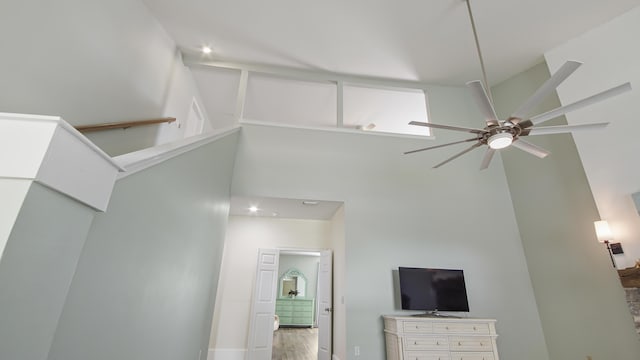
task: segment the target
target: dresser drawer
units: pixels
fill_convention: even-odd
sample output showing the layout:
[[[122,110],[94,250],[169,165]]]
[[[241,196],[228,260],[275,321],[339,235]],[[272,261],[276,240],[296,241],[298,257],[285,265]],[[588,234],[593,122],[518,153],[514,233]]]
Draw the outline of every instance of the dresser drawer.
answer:
[[[309,309],[313,307],[313,305],[312,301],[308,301],[301,300],[297,301],[294,301],[293,304],[294,309],[298,309],[302,308],[305,309]]]
[[[293,305],[289,303],[283,304],[277,303],[276,306],[276,312],[289,312],[293,311]]]
[[[490,337],[475,336],[473,337],[449,337],[450,349],[452,351],[492,351],[493,347],[492,338]]]
[[[403,360],[452,360],[448,352],[435,352],[413,351],[405,351]]]
[[[414,337],[408,336],[404,339],[405,343],[404,346],[406,350],[411,350],[415,351],[422,350],[440,350],[449,351],[449,342],[447,337]]]
[[[433,323],[433,332],[438,333],[461,334],[490,334],[489,324],[483,323],[477,324],[473,323]]]
[[[404,321],[403,324],[403,328],[404,332],[410,332],[431,333],[433,330],[432,323],[427,322],[411,321]]]
[[[495,360],[494,354],[491,352],[452,352],[450,359],[453,360]]]
[[[312,311],[308,310],[295,310],[290,314],[295,317],[312,317]]]

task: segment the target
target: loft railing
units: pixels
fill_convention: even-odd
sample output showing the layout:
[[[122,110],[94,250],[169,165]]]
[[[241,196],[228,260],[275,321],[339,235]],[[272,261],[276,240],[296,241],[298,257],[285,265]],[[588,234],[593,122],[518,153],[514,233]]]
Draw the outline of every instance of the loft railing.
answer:
[[[166,118],[162,118],[145,120],[120,122],[98,124],[92,125],[78,126],[74,127],[79,131],[84,133],[89,132],[99,131],[113,129],[120,129],[118,128],[126,129],[132,127],[142,126],[156,124],[165,123],[169,123],[173,122],[177,119],[172,117],[168,117]]]

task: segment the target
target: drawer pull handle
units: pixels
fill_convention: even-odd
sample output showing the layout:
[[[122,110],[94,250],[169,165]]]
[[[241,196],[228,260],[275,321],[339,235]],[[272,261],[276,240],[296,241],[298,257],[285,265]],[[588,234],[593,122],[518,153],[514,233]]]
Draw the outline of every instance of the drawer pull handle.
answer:
[[[419,327],[420,326],[416,325],[416,329],[419,329]]]
[[[417,345],[418,344],[417,341],[414,341],[414,345]]]
[[[477,330],[476,326],[474,326],[473,329],[474,331]]]
[[[480,346],[484,346],[482,342],[480,342]]]
[[[436,345],[439,345],[439,341],[438,342],[437,340]]]
[[[458,345],[461,346],[461,342],[458,342]]]

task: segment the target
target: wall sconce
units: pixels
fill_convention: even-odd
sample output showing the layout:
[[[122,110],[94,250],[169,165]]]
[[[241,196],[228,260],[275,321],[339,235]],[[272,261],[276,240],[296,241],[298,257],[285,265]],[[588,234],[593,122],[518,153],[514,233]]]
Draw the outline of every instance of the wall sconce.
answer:
[[[616,269],[616,265],[611,251],[610,242],[613,238],[608,222],[605,220],[601,220],[599,221],[595,221],[594,224],[598,241],[602,243],[605,243],[613,265]]]

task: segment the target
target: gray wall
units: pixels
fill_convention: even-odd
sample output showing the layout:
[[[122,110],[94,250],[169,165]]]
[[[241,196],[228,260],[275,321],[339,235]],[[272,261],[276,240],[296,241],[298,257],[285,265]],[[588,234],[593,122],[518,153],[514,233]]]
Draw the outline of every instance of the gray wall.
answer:
[[[503,151],[502,156],[516,216],[546,340],[551,360],[584,359],[588,354],[595,359],[639,359],[640,344],[624,299],[624,293],[604,246],[596,241],[593,223],[599,216],[573,140],[570,135],[533,136],[527,139],[551,151],[551,155],[542,160],[515,149]],[[515,109],[550,76],[545,64],[540,64],[492,88],[498,114],[504,118]],[[538,113],[560,106],[555,94],[538,109]],[[560,124],[566,121],[562,118],[544,125]]]
[[[608,221],[615,241],[622,244],[625,253],[613,256],[618,268],[633,267],[640,256],[640,217],[630,195],[640,190],[640,168],[637,164],[640,145],[636,134],[640,133],[640,93],[639,89],[640,79],[640,47],[636,46],[640,25],[640,3],[634,1],[634,9],[544,53],[550,69],[557,69],[568,59],[578,59],[585,63],[562,87],[558,93],[561,103],[568,104],[585,97],[626,82],[632,83],[632,91],[593,106],[586,110],[567,114],[567,122],[571,124],[596,123],[605,121],[610,123],[603,131],[583,132],[574,138],[601,218]]]
[[[546,349],[524,255],[502,165],[497,161],[488,171],[478,172],[483,152],[473,152],[442,168],[435,170],[429,168],[462,147],[456,147],[403,157],[402,151],[460,139],[460,134],[436,130],[437,141],[266,127],[246,124],[242,132],[234,172],[233,193],[290,198],[312,198],[345,201],[346,277],[346,331],[348,359],[354,359],[353,346],[361,346],[360,359],[382,360],[385,356],[382,315],[401,313],[393,281],[393,271],[400,266],[449,267],[465,269],[471,310],[470,316],[497,318],[499,335],[498,346],[503,359],[546,359]],[[465,88],[431,87],[428,91],[432,121],[464,126],[478,126],[483,122]]]
[[[106,213],[97,215],[92,225],[73,280],[48,359],[55,360],[108,359],[155,360],[196,359],[200,351],[205,359],[229,207],[229,191],[238,135],[234,133],[215,142],[118,181]]]
[[[94,215],[94,210],[76,201],[46,187],[34,182],[30,187],[8,241],[0,263],[0,359],[45,360],[48,354],[82,248]]]

